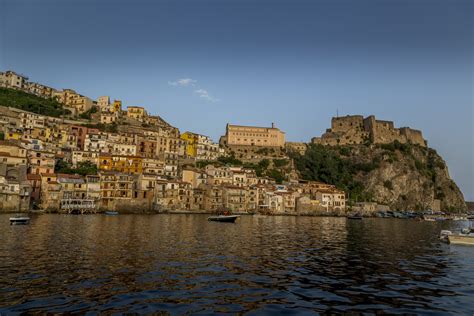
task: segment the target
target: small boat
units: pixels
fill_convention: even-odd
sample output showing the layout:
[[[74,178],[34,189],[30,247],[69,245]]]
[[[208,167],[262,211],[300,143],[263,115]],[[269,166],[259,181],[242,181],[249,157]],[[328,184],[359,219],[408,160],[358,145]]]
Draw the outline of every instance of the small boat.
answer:
[[[240,215],[218,215],[216,216],[212,216],[208,217],[208,221],[214,221],[223,222],[234,223],[239,216]]]
[[[450,244],[469,245],[474,245],[474,234],[465,234],[459,233],[461,234],[453,234],[448,236],[448,241]]]
[[[120,214],[116,211],[107,211],[106,210],[105,215],[118,215]]]
[[[347,218],[347,219],[356,220],[361,220],[364,218],[360,215],[356,214],[352,215],[348,215]]]
[[[11,217],[9,218],[10,222],[10,225],[25,225],[29,224],[30,220],[30,218],[26,216],[14,216],[16,217]]]
[[[440,239],[451,244],[468,245],[474,245],[474,228],[470,227],[472,228],[466,228],[462,229],[460,233],[454,233],[448,230],[442,230],[440,234]]]

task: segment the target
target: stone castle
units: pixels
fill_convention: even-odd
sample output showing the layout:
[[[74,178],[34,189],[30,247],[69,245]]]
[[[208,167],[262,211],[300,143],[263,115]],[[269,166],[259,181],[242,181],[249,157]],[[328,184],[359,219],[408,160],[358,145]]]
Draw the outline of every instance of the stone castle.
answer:
[[[421,131],[407,127],[395,128],[393,121],[376,120],[375,116],[372,115],[365,118],[361,115],[350,115],[343,117],[333,117],[331,123],[331,128],[327,130],[321,137],[315,137],[310,141],[313,143],[327,145],[341,145],[362,144],[368,142],[379,144],[391,143],[398,140],[401,143],[410,143],[419,145],[423,147],[427,147],[427,142],[423,137]]]

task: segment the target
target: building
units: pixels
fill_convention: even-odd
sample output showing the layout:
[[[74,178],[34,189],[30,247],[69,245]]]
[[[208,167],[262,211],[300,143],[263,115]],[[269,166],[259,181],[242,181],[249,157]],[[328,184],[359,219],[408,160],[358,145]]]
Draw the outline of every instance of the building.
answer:
[[[7,141],[0,141],[0,165],[4,165],[12,167],[22,165],[27,166],[27,150],[19,145],[19,142]]]
[[[100,96],[102,97],[98,97],[97,101],[97,105],[100,111],[108,111],[110,106],[110,97],[108,96]]]
[[[127,109],[127,117],[135,119],[139,121],[144,121],[144,119],[147,115],[147,114],[146,110],[142,107],[136,106],[128,106]]]
[[[182,171],[182,181],[185,182],[190,183],[193,189],[198,187],[202,184],[206,184],[207,182],[207,174],[203,171],[198,169],[192,168],[184,168]]]
[[[52,98],[54,94],[56,91],[55,89],[38,83],[31,82],[26,85],[27,87],[28,92],[36,95],[43,98]]]
[[[117,113],[108,112],[102,111],[100,114],[100,123],[105,124],[112,124],[116,123],[118,119],[117,114]]]
[[[33,174],[50,173],[54,173],[55,163],[55,153],[38,150],[28,150],[28,160],[29,168],[28,166],[29,173]]]
[[[372,115],[365,118],[361,115],[350,115],[343,117],[333,117],[331,121],[331,128],[327,130],[321,137],[313,137],[312,143],[335,146],[336,145],[345,145],[371,143],[378,144],[385,144],[397,141],[401,143],[410,143],[425,147],[427,146],[427,142],[423,137],[421,131],[405,127],[395,129],[393,121],[376,120],[375,116]]]
[[[186,142],[186,156],[189,157],[194,158],[197,160],[214,160],[224,153],[221,151],[218,144],[213,143],[210,137],[190,132],[186,132],[181,134],[180,138]]]
[[[105,171],[113,171],[123,173],[132,173],[137,174],[142,173],[142,158],[137,156],[128,156],[105,154],[100,153],[99,158],[99,169]]]
[[[31,185],[27,178],[26,165],[12,166],[2,163],[0,166],[0,212],[23,212],[29,210],[30,204]]]
[[[0,86],[3,87],[15,89],[20,90],[25,90],[27,89],[28,77],[25,76],[17,73],[13,71],[6,71],[5,73],[1,72],[0,73]]]
[[[235,146],[233,145],[241,146],[274,147],[284,147],[285,143],[285,133],[281,131],[272,123],[271,127],[244,126],[227,124],[226,129],[226,134],[222,136],[220,141],[221,145],[230,146]]]
[[[101,194],[100,192],[101,199],[100,204],[101,208],[108,210],[114,210],[118,208],[122,205],[126,204],[132,199],[133,193],[133,177],[134,176],[117,172],[100,172],[100,186]]]

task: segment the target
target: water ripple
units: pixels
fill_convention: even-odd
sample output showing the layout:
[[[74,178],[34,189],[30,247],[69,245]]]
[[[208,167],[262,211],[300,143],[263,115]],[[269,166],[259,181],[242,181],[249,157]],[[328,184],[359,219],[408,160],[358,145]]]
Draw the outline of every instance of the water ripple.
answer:
[[[436,238],[437,232],[456,223],[437,223],[376,219],[349,222],[342,218],[276,217],[260,218],[244,217],[236,224],[209,223],[203,215],[131,215],[112,217],[98,215],[92,216],[41,215],[34,218],[29,226],[8,226],[8,216],[0,215],[0,314],[29,312],[34,313],[116,313],[129,312],[142,314],[155,313],[166,315],[231,313],[309,315],[321,313],[377,312],[423,314],[465,314],[474,311],[474,248],[443,245]]]

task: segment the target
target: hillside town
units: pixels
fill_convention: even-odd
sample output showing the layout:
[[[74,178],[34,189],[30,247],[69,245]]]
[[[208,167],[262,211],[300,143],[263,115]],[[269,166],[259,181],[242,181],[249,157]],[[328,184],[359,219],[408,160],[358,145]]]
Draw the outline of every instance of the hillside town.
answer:
[[[223,135],[217,144],[208,136],[188,131],[182,132],[157,115],[151,115],[143,106],[125,105],[120,101],[104,95],[94,100],[71,89],[60,90],[30,81],[28,77],[12,71],[0,72],[0,88],[19,91],[62,104],[61,113],[54,116],[41,114],[41,107],[34,112],[0,104],[0,208],[2,212],[20,212],[35,209],[51,212],[69,212],[91,213],[109,210],[128,212],[215,212],[226,210],[236,213],[265,214],[311,214],[317,212],[345,212],[347,195],[332,184],[300,180],[288,155],[289,150],[304,153],[307,145],[303,143],[286,142],[284,133],[272,123],[270,127],[246,126],[227,124]],[[262,173],[262,168],[272,172]]]

